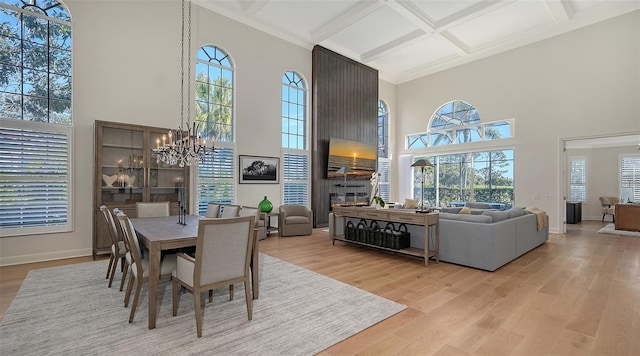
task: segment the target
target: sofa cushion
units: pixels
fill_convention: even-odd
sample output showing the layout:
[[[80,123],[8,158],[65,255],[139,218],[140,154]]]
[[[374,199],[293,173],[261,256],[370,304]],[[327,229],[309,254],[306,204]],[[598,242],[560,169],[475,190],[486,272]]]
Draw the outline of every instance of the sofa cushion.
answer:
[[[461,207],[445,207],[440,209],[440,212],[445,213],[450,213],[455,214],[459,213],[459,211],[463,208]]]
[[[484,216],[489,216],[491,217],[493,222],[497,222],[509,219],[509,214],[505,211],[486,210],[481,214]]]
[[[414,209],[418,207],[419,202],[418,200],[410,199],[405,199],[404,209]]]
[[[465,207],[468,207],[474,209],[489,209],[492,207],[488,204],[482,203],[469,202],[465,202]]]
[[[440,213],[438,218],[443,219],[461,221],[469,222],[484,223],[492,223],[493,221],[492,217],[490,216],[481,215],[459,214],[444,213]]]
[[[508,214],[510,219],[511,218],[512,218],[524,215],[528,212],[527,211],[523,209],[515,207],[512,208],[506,211]]]
[[[305,216],[289,216],[284,219],[287,225],[288,224],[309,224],[309,218]]]
[[[458,213],[459,214],[471,214],[472,211],[471,208],[467,207],[462,207]]]

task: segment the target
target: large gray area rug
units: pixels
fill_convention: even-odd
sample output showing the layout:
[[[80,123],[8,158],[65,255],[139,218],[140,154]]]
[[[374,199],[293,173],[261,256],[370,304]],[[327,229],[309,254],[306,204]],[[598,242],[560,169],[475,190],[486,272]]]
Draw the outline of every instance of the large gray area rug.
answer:
[[[146,283],[133,324],[128,324],[129,308],[123,308],[124,292],[118,292],[119,278],[109,290],[105,277],[107,261],[101,261],[30,271],[0,325],[0,355],[97,355],[114,354],[137,355],[174,355],[197,354],[222,355],[313,355],[403,310],[405,306],[261,253],[260,299],[254,301],[253,320],[248,322],[243,287],[236,285],[234,301],[229,301],[226,289],[217,291],[213,303],[206,303],[202,338],[197,339],[192,294],[182,294],[177,317],[173,317],[171,309],[171,282],[160,282],[160,303],[156,329],[148,330]]]
[[[640,232],[635,231],[619,230],[615,230],[615,224],[613,223],[609,223],[611,224],[608,224],[604,227],[600,229],[597,233],[602,234],[607,234],[616,235],[627,236],[640,237]]]

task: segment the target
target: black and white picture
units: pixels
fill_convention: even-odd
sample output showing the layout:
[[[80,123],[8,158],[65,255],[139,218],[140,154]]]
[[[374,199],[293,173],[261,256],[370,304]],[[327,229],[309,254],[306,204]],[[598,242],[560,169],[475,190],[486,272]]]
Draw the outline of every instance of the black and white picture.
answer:
[[[273,157],[264,157],[258,156],[240,155],[239,165],[240,173],[239,175],[240,179],[239,183],[244,184],[251,183],[255,184],[272,183],[279,183],[278,173],[279,169],[279,158]]]

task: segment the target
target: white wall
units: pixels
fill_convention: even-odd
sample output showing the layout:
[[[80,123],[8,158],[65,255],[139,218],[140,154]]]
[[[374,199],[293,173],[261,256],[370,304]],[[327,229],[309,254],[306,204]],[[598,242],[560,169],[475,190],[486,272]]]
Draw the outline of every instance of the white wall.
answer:
[[[515,202],[517,206],[537,206],[549,214],[551,231],[558,232],[560,227],[561,188],[559,147],[561,138],[623,133],[640,130],[640,10],[607,21],[485,59],[398,85],[397,94],[396,140],[399,154],[403,151],[402,143],[406,134],[425,131],[428,120],[436,109],[444,103],[453,100],[464,100],[476,106],[483,121],[516,118],[515,161]]]
[[[621,146],[619,147],[596,148],[584,149],[567,149],[566,153],[567,157],[578,156],[587,158],[587,201],[582,204],[582,220],[602,220],[602,207],[598,197],[616,197],[620,198],[621,194],[620,187],[620,155],[638,154],[638,150],[637,146]],[[611,216],[607,216],[606,220],[611,222]],[[566,183],[568,188],[568,182],[564,182]]]
[[[0,238],[0,265],[4,265],[87,255],[91,255],[92,245],[93,124],[95,120],[101,120],[167,127],[177,127],[180,119],[180,45],[181,13],[179,1],[71,1],[65,1],[72,15],[73,31],[73,100],[74,146],[73,207],[74,231],[69,233]],[[295,70],[305,78],[310,88],[311,82],[311,51],[281,40],[193,5],[193,51],[205,44],[217,45],[232,55],[236,67],[235,100],[237,154],[245,154],[280,157],[281,78],[286,70]],[[276,207],[281,204],[280,185],[237,185],[237,204],[256,206],[266,194]]]

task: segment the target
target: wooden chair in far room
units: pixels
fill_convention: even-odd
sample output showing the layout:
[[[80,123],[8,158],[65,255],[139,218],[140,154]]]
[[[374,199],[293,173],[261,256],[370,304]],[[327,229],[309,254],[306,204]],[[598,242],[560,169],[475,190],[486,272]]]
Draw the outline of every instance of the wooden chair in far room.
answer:
[[[179,291],[180,285],[193,293],[197,333],[198,338],[202,336],[202,328],[203,310],[200,296],[202,291],[211,291],[217,288],[238,283],[244,283],[248,321],[252,320],[252,302],[250,276],[250,265],[253,247],[254,231],[254,217],[245,216],[225,219],[204,219],[199,221],[195,258],[182,253],[178,254],[177,266],[172,275],[173,283],[173,316],[177,315]]]
[[[169,202],[167,201],[165,202],[136,202],[137,218],[163,217],[170,215],[170,209]]]
[[[278,224],[279,236],[290,236],[311,235],[313,228],[313,212],[304,205],[283,205],[279,207]]]
[[[207,208],[205,215],[205,217],[210,218],[219,218],[220,216],[221,205],[216,203],[208,203]]]
[[[122,268],[124,268],[126,249],[124,241],[120,239],[117,230],[113,217],[108,209],[105,205],[101,205],[100,209],[105,219],[107,225],[108,235],[110,236],[112,244],[111,247],[111,253],[106,278],[109,279],[108,287],[111,288],[114,276],[117,269],[118,261],[121,261]]]
[[[144,281],[148,281],[149,272],[148,261],[142,258],[139,241],[133,225],[128,217],[120,211],[117,216],[125,236],[128,242],[132,259],[130,269],[129,280],[124,303],[126,308],[128,306],[132,290],[135,282],[135,291],[128,323],[132,323],[134,318],[140,295]],[[176,265],[176,254],[162,255],[160,270],[160,278],[169,278]]]
[[[606,215],[611,215],[612,217],[612,221],[615,222],[615,204],[619,203],[619,199],[616,197],[599,197],[600,202],[602,206],[602,214],[603,212],[602,222],[604,222],[604,219]]]
[[[222,212],[220,215],[221,219],[222,218],[239,217],[240,208],[242,208],[238,205],[227,204],[222,207]]]

